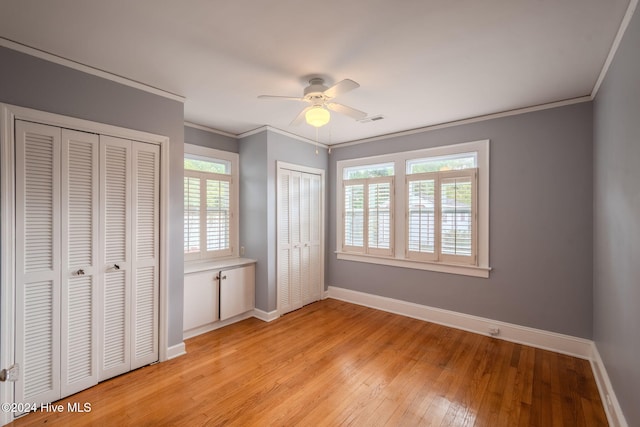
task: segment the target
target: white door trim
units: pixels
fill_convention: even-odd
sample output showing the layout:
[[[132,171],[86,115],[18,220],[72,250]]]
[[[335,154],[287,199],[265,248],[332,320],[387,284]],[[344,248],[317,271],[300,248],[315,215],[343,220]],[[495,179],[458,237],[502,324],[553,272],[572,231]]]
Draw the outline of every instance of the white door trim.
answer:
[[[2,219],[0,229],[0,284],[0,369],[9,367],[14,363],[15,345],[15,268],[15,219],[14,215],[15,203],[15,164],[14,123],[16,119],[30,121],[44,124],[155,144],[160,146],[161,155],[160,186],[160,280],[159,335],[159,360],[163,361],[168,359],[168,279],[168,249],[169,223],[167,219],[169,211],[169,147],[170,141],[168,137],[70,117],[7,104],[0,103],[0,215]],[[2,382],[0,386],[0,403],[14,402],[14,382]],[[0,426],[13,421],[13,415],[9,412],[0,411]]]
[[[281,214],[280,189],[281,181],[280,183],[281,170],[287,170],[312,174],[319,175],[321,186],[320,191],[321,195],[320,240],[321,263],[320,268],[320,285],[319,294],[321,298],[324,293],[325,284],[324,280],[325,264],[325,191],[326,187],[325,178],[325,170],[281,161],[277,161],[276,164],[276,290],[277,312],[280,317],[280,306],[278,294],[280,284],[278,274],[280,270],[280,259],[279,255],[280,251],[280,218]]]

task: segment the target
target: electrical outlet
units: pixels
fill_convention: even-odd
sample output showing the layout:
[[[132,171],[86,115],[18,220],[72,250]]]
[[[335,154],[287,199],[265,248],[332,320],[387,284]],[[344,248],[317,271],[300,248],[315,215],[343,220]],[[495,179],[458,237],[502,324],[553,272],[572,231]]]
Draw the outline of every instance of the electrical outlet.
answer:
[[[240,248],[240,256],[244,256],[245,252],[245,248],[246,247],[242,246]]]
[[[497,327],[490,327],[488,333],[492,336],[498,336],[500,333],[500,329]]]

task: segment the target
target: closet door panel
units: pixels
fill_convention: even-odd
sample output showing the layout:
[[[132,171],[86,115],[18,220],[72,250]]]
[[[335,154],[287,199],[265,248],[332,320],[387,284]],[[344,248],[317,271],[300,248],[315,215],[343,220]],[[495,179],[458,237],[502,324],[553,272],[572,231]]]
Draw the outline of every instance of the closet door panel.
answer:
[[[16,360],[21,370],[21,377],[15,384],[15,402],[44,403],[60,399],[60,275],[60,128],[16,120],[16,307]]]
[[[159,146],[137,142],[133,142],[133,182],[132,195],[133,199],[132,222],[132,262],[131,269],[133,278],[132,285],[132,326],[131,369],[135,369],[158,360],[158,314],[159,280],[158,276],[159,262],[159,215],[158,211],[159,201],[159,181],[160,153]]]
[[[97,366],[97,294],[98,204],[99,200],[98,169],[99,135],[62,129],[62,169],[61,238],[62,242],[61,349],[61,393],[63,398],[98,383]]]
[[[130,371],[131,282],[130,271],[131,243],[131,141],[101,135],[100,140],[101,207],[100,236],[102,240],[100,269],[102,269],[104,278],[101,284],[99,314],[100,341],[98,346],[100,356],[99,381]]]
[[[290,287],[291,283],[290,270],[291,248],[292,249],[290,227],[290,209],[289,196],[291,181],[291,175],[289,171],[281,170],[278,177],[278,192],[277,206],[279,217],[277,222],[278,228],[278,256],[277,263],[278,267],[277,278],[277,308],[279,313],[283,314],[290,311]]]
[[[310,302],[320,300],[322,296],[322,282],[323,272],[321,271],[322,263],[321,241],[322,219],[322,197],[321,188],[322,190],[321,175],[309,174],[309,239],[308,243],[310,250],[309,256],[310,258],[310,275],[308,284],[309,290]]]

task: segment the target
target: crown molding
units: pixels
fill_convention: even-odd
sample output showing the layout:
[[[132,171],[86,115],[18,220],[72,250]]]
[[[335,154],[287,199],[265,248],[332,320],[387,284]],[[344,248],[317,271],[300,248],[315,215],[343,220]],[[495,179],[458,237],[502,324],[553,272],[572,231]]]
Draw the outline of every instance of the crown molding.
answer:
[[[319,147],[327,149],[329,145],[306,138],[268,125],[264,125],[255,129],[237,135],[237,138],[244,138],[265,131],[269,131],[303,142]]]
[[[396,132],[388,134],[357,140],[333,144],[330,147],[331,149],[344,147],[393,138],[446,128],[479,122],[522,114],[565,106],[592,101],[593,98],[589,95],[581,97],[533,106],[480,116],[418,128],[409,130]]]
[[[235,139],[239,139],[238,135],[223,131],[213,128],[186,121],[184,121],[184,126],[205,131],[212,133],[218,134],[224,136],[230,137]]]
[[[613,42],[602,69],[591,93],[591,98],[594,100],[600,87],[605,78],[611,64],[619,47],[625,32],[632,18],[638,3],[638,0],[630,0],[628,7],[620,25],[619,29]]]
[[[161,89],[112,73],[93,67],[38,49],[1,37],[0,38],[0,46],[13,50],[70,68],[124,85],[173,100],[184,103],[186,97]]]

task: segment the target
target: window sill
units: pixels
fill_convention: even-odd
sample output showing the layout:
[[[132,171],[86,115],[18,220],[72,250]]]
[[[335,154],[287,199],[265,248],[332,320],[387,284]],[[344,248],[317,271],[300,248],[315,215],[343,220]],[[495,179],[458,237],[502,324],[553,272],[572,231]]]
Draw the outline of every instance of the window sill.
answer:
[[[492,267],[472,266],[453,264],[419,261],[375,256],[371,255],[359,254],[336,251],[337,259],[341,260],[370,263],[375,264],[415,269],[439,272],[484,278],[488,278]]]

